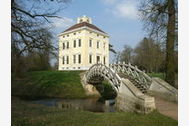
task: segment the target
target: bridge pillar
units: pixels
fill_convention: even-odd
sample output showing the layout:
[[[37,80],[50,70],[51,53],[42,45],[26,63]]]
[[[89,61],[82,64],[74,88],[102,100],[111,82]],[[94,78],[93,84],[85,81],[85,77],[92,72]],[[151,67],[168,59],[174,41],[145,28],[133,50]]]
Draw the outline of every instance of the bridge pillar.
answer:
[[[117,91],[116,104],[116,108],[121,111],[127,111],[141,113],[149,113],[153,111],[156,107],[155,106],[155,102],[154,97],[149,96],[142,93],[127,79],[122,79],[122,85],[121,83],[118,93]]]
[[[136,97],[132,97],[124,94],[118,93],[116,99],[116,108],[120,111],[127,111],[132,112],[143,113],[145,113],[143,114],[152,112],[155,108],[155,104],[154,97],[152,97],[144,95],[138,98]]]

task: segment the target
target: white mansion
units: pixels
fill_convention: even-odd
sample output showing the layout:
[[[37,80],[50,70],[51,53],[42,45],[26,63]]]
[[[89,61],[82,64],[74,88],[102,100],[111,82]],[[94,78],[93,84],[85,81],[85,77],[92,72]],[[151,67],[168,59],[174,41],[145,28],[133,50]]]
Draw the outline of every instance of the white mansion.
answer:
[[[87,70],[94,64],[98,63],[102,63],[106,65],[107,67],[109,64],[109,35],[94,25],[93,26],[91,18],[84,16],[83,17],[79,17],[77,20],[77,24],[74,25],[69,28],[60,34],[59,35],[59,70]]]

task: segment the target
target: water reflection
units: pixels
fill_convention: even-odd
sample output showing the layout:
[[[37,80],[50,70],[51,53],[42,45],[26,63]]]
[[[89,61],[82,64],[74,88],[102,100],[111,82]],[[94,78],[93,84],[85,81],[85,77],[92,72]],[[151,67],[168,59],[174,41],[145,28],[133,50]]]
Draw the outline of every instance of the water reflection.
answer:
[[[49,99],[33,101],[34,103],[38,104],[42,104],[46,106],[52,106],[57,107],[61,109],[69,109],[84,110],[94,112],[115,112],[114,100],[107,100],[106,99],[105,104],[101,102],[98,101],[98,98],[89,98],[87,99]]]

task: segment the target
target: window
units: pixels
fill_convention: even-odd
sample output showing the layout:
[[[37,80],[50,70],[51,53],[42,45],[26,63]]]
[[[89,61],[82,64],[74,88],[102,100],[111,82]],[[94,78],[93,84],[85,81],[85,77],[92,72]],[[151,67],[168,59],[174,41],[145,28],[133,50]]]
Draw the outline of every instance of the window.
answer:
[[[73,62],[75,65],[76,61],[76,55],[73,55]]]
[[[102,38],[107,38],[105,36]]]
[[[63,57],[62,62],[64,65],[65,61],[64,56]]]
[[[69,37],[69,35],[66,36]]]
[[[100,61],[100,56],[95,57],[97,58],[96,61],[98,64]]]
[[[81,61],[81,54],[79,54],[78,57],[78,62],[80,65]]]
[[[97,48],[99,48],[99,41],[97,41]]]
[[[67,50],[69,47],[69,42],[67,42]]]
[[[65,36],[62,37],[65,38]]]
[[[77,46],[81,47],[81,39],[77,40],[79,41],[79,45]]]
[[[63,43],[63,49],[65,49],[65,43]]]
[[[89,58],[89,62],[91,65],[92,61],[92,55],[90,53]]]
[[[67,56],[67,64],[69,64],[69,56]]]
[[[96,35],[99,36],[99,34]]]
[[[76,45],[76,40],[74,40],[74,45],[73,43],[75,49]]]
[[[103,48],[105,49],[105,41],[103,44]]]
[[[89,42],[89,47],[92,47],[92,39],[90,39]]]
[[[104,55],[104,64],[106,64],[106,57]]]
[[[72,34],[76,35],[76,33],[74,33]]]

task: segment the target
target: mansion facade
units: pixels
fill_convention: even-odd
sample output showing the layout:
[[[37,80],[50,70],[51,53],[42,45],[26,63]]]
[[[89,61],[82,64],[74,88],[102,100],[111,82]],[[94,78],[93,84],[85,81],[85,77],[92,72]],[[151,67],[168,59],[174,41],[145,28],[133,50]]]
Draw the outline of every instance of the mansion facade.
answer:
[[[58,69],[61,70],[88,70],[93,64],[100,63],[104,64],[109,67],[109,35],[103,31],[99,28],[92,24],[92,19],[86,16],[84,16],[82,17],[77,18],[77,23],[64,31],[60,34],[59,35],[59,64]]]

